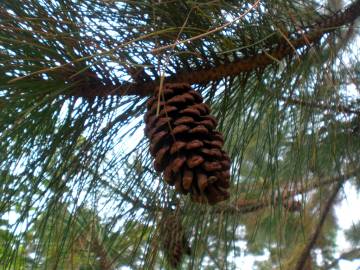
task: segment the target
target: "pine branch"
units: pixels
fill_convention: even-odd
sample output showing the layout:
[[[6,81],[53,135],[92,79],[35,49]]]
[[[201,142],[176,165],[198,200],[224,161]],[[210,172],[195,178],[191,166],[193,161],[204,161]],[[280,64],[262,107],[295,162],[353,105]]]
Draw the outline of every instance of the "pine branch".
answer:
[[[305,186],[303,185],[296,187],[290,192],[286,186],[282,188],[283,192],[279,195],[274,197],[275,199],[271,196],[261,199],[249,199],[237,198],[234,202],[226,204],[227,203],[221,203],[213,207],[214,211],[219,213],[236,214],[242,214],[251,213],[259,210],[274,204],[275,203],[282,203],[293,197],[297,195],[304,194],[318,188],[328,186],[337,183],[341,183],[347,180],[356,175],[360,172],[360,169],[357,168],[345,174],[339,176],[333,177],[329,177],[322,180],[315,178],[306,182],[312,183]],[[134,200],[124,193],[120,193],[128,202],[133,204],[135,208],[136,207],[142,208],[152,212],[161,212],[165,210],[162,207],[154,205],[146,205],[137,200]]]
[[[219,213],[236,214],[242,214],[251,213],[270,206],[277,203],[283,203],[297,195],[304,194],[318,188],[328,186],[336,183],[343,182],[358,174],[360,171],[358,168],[339,176],[333,177],[329,177],[322,180],[315,178],[311,180],[308,180],[309,184],[305,186],[303,185],[294,188],[290,192],[286,186],[282,188],[283,192],[279,195],[274,197],[275,199],[271,196],[261,199],[245,199],[241,198],[235,199],[235,201],[229,204],[221,203],[213,207],[214,211]],[[120,193],[128,202],[134,205],[134,208],[142,208],[152,212],[161,212],[165,210],[162,207],[154,205],[144,204],[138,200],[134,200],[124,193]]]
[[[309,256],[311,251],[319,237],[323,226],[333,204],[341,187],[342,187],[343,181],[339,181],[333,191],[326,204],[320,217],[319,222],[314,232],[310,238],[307,244],[304,248],[296,264],[295,270],[305,270],[305,268],[304,267]]]
[[[299,99],[289,98],[283,98],[283,99],[287,104],[304,106],[307,107],[317,108],[323,110],[330,110],[343,113],[352,114],[360,114],[360,111],[340,104],[338,105],[334,105],[323,103],[307,101]]]
[[[291,105],[295,105],[312,108],[314,109],[325,110],[330,110],[336,112],[350,114],[360,114],[360,110],[346,106],[342,104],[338,104],[334,105],[317,101],[310,101],[298,98],[288,97],[277,95],[271,91],[266,91],[266,93],[277,98],[277,99],[285,102],[285,104]]]
[[[164,79],[164,83],[174,83],[179,82],[193,84],[202,84],[219,80],[225,77],[238,75],[243,72],[248,72],[256,69],[263,68],[274,63],[275,58],[278,61],[284,59],[285,57],[295,55],[297,49],[306,46],[311,46],[321,39],[327,33],[333,32],[337,28],[353,22],[360,16],[360,0],[357,0],[342,12],[324,18],[324,20],[317,22],[316,26],[306,28],[312,30],[304,31],[299,38],[291,38],[291,36],[299,36],[297,33],[299,32],[284,36],[284,40],[280,41],[266,49],[261,53],[248,57],[240,59],[230,63],[222,64],[209,68],[180,72]],[[124,83],[114,86],[112,85],[100,86],[92,88],[80,89],[72,93],[72,95],[90,98],[97,96],[121,95],[130,95],[145,96],[149,95],[153,92],[155,87],[159,85],[160,80],[153,80],[140,83]]]
[[[344,252],[337,258],[329,264],[326,265],[322,268],[320,269],[324,270],[328,270],[332,269],[337,266],[340,261],[343,260],[352,260],[360,258],[360,248],[355,248],[349,251],[345,252]]]
[[[269,206],[274,203],[278,203],[283,202],[297,195],[304,194],[318,188],[331,185],[335,183],[341,183],[359,173],[359,169],[355,169],[345,174],[335,177],[331,177],[321,180],[318,178],[313,179],[309,181],[311,184],[304,186],[295,187],[291,192],[285,186],[282,190],[284,191],[279,196],[275,196],[275,200],[271,196],[261,199],[251,199],[249,200],[241,198],[236,199],[234,203],[231,204],[224,208],[224,205],[220,206],[216,211],[236,214],[241,213],[243,214],[253,212]]]

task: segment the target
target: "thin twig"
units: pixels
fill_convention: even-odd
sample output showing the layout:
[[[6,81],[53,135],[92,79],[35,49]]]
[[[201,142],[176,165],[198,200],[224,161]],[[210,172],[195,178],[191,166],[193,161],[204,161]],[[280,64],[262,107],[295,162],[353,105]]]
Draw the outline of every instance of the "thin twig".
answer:
[[[360,109],[358,110],[354,108],[349,107],[342,104],[338,104],[334,105],[326,103],[321,103],[321,101],[311,101],[298,98],[282,96],[279,95],[270,90],[267,90],[264,92],[271,96],[273,96],[280,100],[285,102],[285,104],[293,105],[297,105],[307,107],[316,108],[322,110],[330,110],[336,112],[340,112],[350,114],[360,114]]]
[[[222,25],[212,29],[206,32],[190,38],[183,40],[177,41],[172,44],[166,45],[159,48],[156,48],[151,51],[152,54],[157,54],[162,51],[170,48],[174,48],[177,45],[185,43],[189,43],[193,41],[204,37],[222,30],[227,27],[241,19],[258,6],[261,0],[257,0],[253,5],[242,14],[233,20],[226,23]]]
[[[321,270],[328,270],[332,269],[337,266],[340,261],[343,260],[351,260],[360,258],[360,248],[355,248],[351,250],[346,252],[343,252],[340,256],[330,263],[321,268]]]

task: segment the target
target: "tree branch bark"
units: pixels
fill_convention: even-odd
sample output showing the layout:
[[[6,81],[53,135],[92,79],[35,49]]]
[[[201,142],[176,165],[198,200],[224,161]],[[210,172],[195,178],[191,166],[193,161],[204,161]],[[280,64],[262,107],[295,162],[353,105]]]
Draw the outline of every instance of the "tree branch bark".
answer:
[[[214,67],[202,69],[180,72],[164,79],[164,83],[174,83],[179,82],[193,84],[202,84],[222,79],[222,78],[239,74],[242,72],[248,72],[256,69],[263,68],[275,62],[274,59],[281,60],[286,57],[296,54],[296,50],[304,46],[310,46],[322,38],[325,33],[333,32],[338,27],[354,22],[360,15],[360,0],[356,0],[343,11],[331,16],[326,17],[325,19],[317,23],[316,27],[310,27],[311,30],[307,31],[298,38],[290,38],[290,35],[283,40],[266,49],[261,53],[249,57],[238,59],[233,62],[219,65]],[[160,80],[153,80],[140,83],[123,83],[115,86],[111,85],[102,86],[100,85],[91,89],[89,87],[80,89],[72,93],[73,96],[80,96],[88,98],[92,98],[98,96],[104,97],[113,95],[117,96],[128,95],[135,95],[143,97],[150,95],[159,84]]]
[[[312,249],[316,243],[320,235],[323,226],[333,204],[341,187],[342,187],[343,181],[339,181],[335,187],[326,204],[321,215],[318,223],[314,232],[311,236],[308,242],[304,248],[298,260],[294,269],[295,270],[304,270],[304,267]]]

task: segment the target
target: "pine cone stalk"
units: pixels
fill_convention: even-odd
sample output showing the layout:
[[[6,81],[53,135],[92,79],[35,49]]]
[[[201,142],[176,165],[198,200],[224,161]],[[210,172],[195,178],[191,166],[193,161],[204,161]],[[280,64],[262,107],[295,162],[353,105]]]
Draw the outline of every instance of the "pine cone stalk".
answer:
[[[221,133],[216,131],[217,121],[210,113],[210,107],[203,102],[203,98],[187,84],[165,84],[161,90],[156,89],[154,96],[149,99],[145,116],[145,135],[150,139],[150,152],[154,159],[154,167],[157,172],[162,173],[164,179],[169,185],[174,185],[176,190],[183,194],[190,194],[193,201],[213,204],[228,199],[229,195],[227,189],[229,188],[230,168],[231,162],[229,157],[222,149],[224,141]]]

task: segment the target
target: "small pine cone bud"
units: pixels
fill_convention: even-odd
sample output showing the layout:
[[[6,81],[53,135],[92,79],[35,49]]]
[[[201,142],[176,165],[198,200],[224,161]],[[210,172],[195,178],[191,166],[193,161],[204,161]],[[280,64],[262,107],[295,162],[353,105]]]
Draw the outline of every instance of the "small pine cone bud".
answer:
[[[163,218],[161,224],[160,235],[161,245],[166,259],[170,265],[174,268],[178,268],[185,254],[191,255],[191,250],[188,243],[185,233],[182,226],[180,218],[174,214],[172,214]]]
[[[224,142],[222,134],[215,130],[218,121],[210,113],[210,107],[203,102],[203,98],[187,84],[165,84],[161,90],[157,89],[154,96],[149,99],[147,105],[147,111],[145,115],[145,135],[150,139],[150,152],[154,159],[154,167],[157,172],[162,173],[166,183],[174,185],[176,190],[183,194],[190,194],[193,201],[201,203],[207,202],[213,204],[228,199],[229,195],[227,189],[229,188],[230,170],[231,162],[229,157],[222,149]]]

